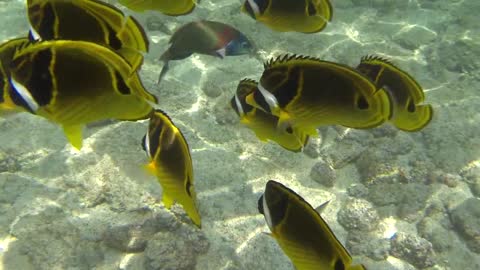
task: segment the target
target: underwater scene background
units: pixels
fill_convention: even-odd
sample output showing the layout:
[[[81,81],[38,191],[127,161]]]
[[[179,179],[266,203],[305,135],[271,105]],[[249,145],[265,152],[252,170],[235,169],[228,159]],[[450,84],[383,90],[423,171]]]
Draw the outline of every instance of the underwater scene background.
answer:
[[[158,97],[158,107],[167,113],[185,136],[191,151],[198,207],[202,220],[202,229],[195,227],[180,206],[174,205],[170,211],[161,203],[162,189],[154,176],[147,174],[142,166],[148,162],[140,143],[147,130],[148,121],[106,121],[88,126],[84,133],[83,147],[79,152],[69,144],[59,126],[29,113],[4,115],[0,120],[0,269],[220,269],[295,269],[274,239],[263,233],[269,231],[264,218],[258,211],[257,204],[268,180],[275,179],[295,191],[314,207],[330,201],[321,215],[353,257],[355,263],[361,263],[369,270],[394,269],[480,269],[480,31],[478,27],[479,1],[475,0],[332,0],[333,19],[322,32],[313,34],[276,32],[239,11],[243,0],[202,0],[192,13],[185,16],[172,17],[156,12],[135,13],[114,1],[107,1],[139,20],[150,40],[150,49],[141,68],[140,76],[146,89]],[[403,132],[388,124],[368,130],[350,129],[338,126],[319,127],[319,138],[311,138],[302,152],[290,152],[276,144],[260,142],[253,132],[241,124],[230,103],[240,80],[247,77],[258,80],[263,71],[263,61],[287,53],[311,56],[355,67],[363,56],[374,54],[388,59],[414,77],[424,89],[427,103],[433,106],[433,118],[425,128],[416,132]],[[173,61],[160,86],[156,84],[162,64],[158,59],[167,48],[170,36],[180,25],[200,19],[219,21],[233,26],[247,36],[259,50],[260,58],[247,55],[221,58],[196,54],[184,60]],[[24,0],[0,0],[0,42],[26,35],[29,28]]]

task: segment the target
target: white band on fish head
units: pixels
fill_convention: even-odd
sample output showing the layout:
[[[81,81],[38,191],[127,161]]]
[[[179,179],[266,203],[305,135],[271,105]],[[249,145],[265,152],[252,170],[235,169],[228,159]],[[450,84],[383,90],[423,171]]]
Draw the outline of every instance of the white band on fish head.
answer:
[[[152,158],[150,150],[150,144],[149,131],[147,130],[146,136],[144,138],[145,151],[147,152],[147,156],[150,158]]]
[[[241,103],[238,97],[237,92],[235,95],[235,100],[238,112],[241,118],[242,117],[245,115],[245,114]]]
[[[29,108],[32,112],[37,112],[39,108],[39,106],[30,92],[26,87],[18,82],[14,79],[10,77],[10,82],[14,91],[19,95]]]
[[[30,33],[34,40],[41,40],[41,36],[40,35],[30,23],[29,22]]]
[[[256,2],[254,1],[256,0],[247,0],[247,1],[250,5],[255,15],[260,14],[260,9]]]
[[[266,201],[266,194],[264,193],[262,197],[262,201],[264,216],[268,226],[271,229],[269,230],[273,230],[273,226],[270,211],[268,205]]]
[[[274,111],[275,108],[278,108],[278,102],[275,96],[267,90],[265,89],[261,83],[258,83],[257,87],[268,105],[269,105],[270,109],[270,111]]]

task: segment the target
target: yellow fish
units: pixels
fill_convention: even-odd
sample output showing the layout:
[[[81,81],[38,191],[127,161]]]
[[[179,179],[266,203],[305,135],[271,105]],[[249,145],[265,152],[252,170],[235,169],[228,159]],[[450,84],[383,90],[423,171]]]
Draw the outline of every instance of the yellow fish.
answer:
[[[352,265],[352,258],[345,248],[336,237],[325,221],[313,207],[295,192],[276,181],[271,180],[267,182],[264,194],[258,199],[258,210],[264,217],[273,237],[287,256],[288,256],[297,270],[367,270],[363,265]]]
[[[329,0],[246,0],[243,5],[241,10],[256,20],[263,23],[272,29],[281,32],[288,32],[290,31],[308,33],[314,33],[322,31],[326,26],[328,22],[332,20],[332,7]]]
[[[174,202],[181,204],[188,215],[196,226],[201,227],[201,219],[196,206],[196,194],[193,183],[194,183],[192,161],[188,145],[182,133],[165,113],[157,109],[152,115],[149,122],[148,130],[142,141],[142,146],[150,159],[150,163],[147,166],[148,171],[157,176],[159,182],[163,189],[163,196],[162,201],[168,210]]]
[[[22,107],[16,106],[8,93],[10,92],[10,85],[9,81],[10,73],[10,65],[14,55],[17,50],[22,47],[29,43],[28,38],[16,38],[3,43],[0,46],[0,115],[8,114],[9,113],[25,111]]]
[[[61,125],[67,138],[75,148],[80,149],[82,145],[82,131],[85,124],[101,120],[113,118],[123,120],[147,119],[153,110],[150,104],[158,102],[156,97],[146,91],[143,86],[136,71],[118,54],[103,46],[90,42],[61,40],[59,41],[47,41],[34,43],[16,52],[11,64],[9,82],[11,86],[9,94],[13,102],[17,105],[32,113],[43,117]]]
[[[425,127],[431,121],[433,113],[433,109],[431,105],[427,104],[423,104],[425,97],[422,87],[417,83],[415,79],[406,72],[398,68],[387,60],[373,56],[367,56],[362,58],[360,63],[356,68],[373,81],[380,88],[384,88],[390,96],[392,101],[392,116],[389,121],[393,123],[398,128],[405,131],[417,131]]]
[[[302,151],[303,147],[307,144],[309,136],[299,130],[290,128],[286,130],[281,130],[277,129],[278,117],[267,113],[249,105],[245,101],[245,97],[257,88],[257,82],[249,79],[244,79],[239,84],[235,95],[231,100],[231,105],[240,118],[240,122],[252,130],[261,141],[271,140],[277,143],[284,148],[290,151],[297,152]]]
[[[352,128],[372,128],[380,125],[390,118],[390,101],[387,93],[382,89],[378,89],[373,82],[353,68],[340,64],[303,56],[286,55],[271,60],[264,65],[265,69],[258,85],[258,90],[247,96],[246,103],[279,117],[278,127],[282,129],[286,127],[298,128],[310,135],[317,135],[317,127],[324,125],[340,125]]]
[[[201,1],[199,0],[119,0],[119,2],[128,8],[134,11],[138,12],[142,12],[147,10],[151,10],[158,11],[164,14],[171,16],[175,16],[186,15],[192,12],[197,4]]]
[[[114,6],[97,0],[27,0],[28,18],[30,25],[30,37],[34,40],[57,40],[55,39],[89,41],[106,46],[120,54],[136,69],[143,63],[143,57],[142,53],[148,52],[149,48],[149,44],[148,39],[141,25],[132,16],[127,16]]]

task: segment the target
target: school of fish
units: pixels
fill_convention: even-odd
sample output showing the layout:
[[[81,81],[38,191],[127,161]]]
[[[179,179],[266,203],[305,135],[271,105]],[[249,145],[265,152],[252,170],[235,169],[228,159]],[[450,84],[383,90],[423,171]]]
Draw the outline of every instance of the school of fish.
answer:
[[[156,177],[163,190],[162,201],[168,210],[175,203],[180,204],[195,225],[201,229],[201,210],[197,206],[192,159],[186,138],[168,115],[159,108],[156,96],[143,86],[138,73],[149,50],[148,38],[141,24],[134,18],[113,5],[99,0],[26,0],[27,16],[30,28],[21,36],[7,41],[0,45],[0,115],[5,116],[14,113],[29,113],[46,119],[59,125],[72,146],[81,150],[84,129],[87,124],[108,119],[127,121],[149,119],[148,128],[140,143],[150,161],[144,167]],[[258,79],[241,78],[230,102],[241,124],[252,130],[259,140],[275,142],[287,151],[301,152],[311,137],[317,136],[319,126],[338,125],[358,129],[369,129],[388,123],[403,131],[413,132],[421,130],[432,120],[433,106],[424,103],[425,95],[421,86],[411,75],[386,59],[371,55],[362,57],[358,66],[354,67],[309,56],[285,54],[267,61]],[[258,199],[258,210],[264,217],[273,238],[298,270],[337,270],[341,269],[356,270],[366,269],[362,264],[352,264],[352,258],[317,210],[295,192],[277,181],[271,180],[266,183],[265,193]],[[228,24],[210,20],[197,20],[180,26],[170,38],[169,45],[159,59],[163,64],[157,83],[165,79],[171,61],[182,60],[196,53],[222,58],[229,56],[253,56],[257,51],[247,36]],[[327,0],[245,0],[238,10],[277,32],[319,33],[332,21],[333,5]],[[156,11],[169,16],[189,15],[200,4],[200,0],[118,0],[120,4],[135,12]]]

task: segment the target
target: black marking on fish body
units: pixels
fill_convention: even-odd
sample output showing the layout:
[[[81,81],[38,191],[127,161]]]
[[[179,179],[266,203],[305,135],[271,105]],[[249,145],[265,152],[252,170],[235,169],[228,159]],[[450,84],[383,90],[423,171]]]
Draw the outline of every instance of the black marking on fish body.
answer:
[[[114,73],[116,84],[116,88],[120,94],[127,95],[131,94],[131,90],[130,89],[126,84],[124,80],[118,71],[114,71]]]
[[[0,103],[2,103],[6,100],[4,100],[4,95],[7,89],[6,90],[6,86],[8,85],[8,82],[6,81],[8,78],[6,75],[6,73],[3,65],[0,62]]]
[[[160,121],[153,116],[150,120],[149,129],[148,131],[149,135],[149,145],[150,153],[149,153],[151,158],[155,158],[156,153],[159,151],[159,147],[161,138],[160,137],[162,132],[163,126],[163,121]]]
[[[416,111],[416,106],[412,98],[409,98],[407,104],[407,108],[408,112],[413,113]]]
[[[264,215],[263,202],[263,195],[264,197],[263,193],[258,200],[257,204],[257,208],[260,214]]]
[[[115,31],[110,25],[106,24],[104,25],[106,26],[108,33],[108,45],[115,50],[118,50],[122,48],[122,43],[120,39],[116,36],[116,32]]]
[[[147,136],[145,135],[144,135],[141,140],[141,146],[144,151],[147,152],[146,144],[146,140]]]
[[[52,3],[46,2],[42,7],[42,9],[41,20],[37,30],[39,35],[41,36],[43,40],[50,40],[55,39],[55,21],[57,20],[57,16],[54,8]]]
[[[255,103],[261,107],[264,110],[269,113],[271,113],[271,110],[269,105],[262,94],[258,90],[253,93],[253,97],[255,101]]]
[[[44,106],[49,104],[53,96],[53,91],[57,91],[53,88],[53,80],[55,75],[50,73],[51,72],[50,68],[52,63],[54,64],[53,54],[50,49],[44,49],[35,54],[32,60],[33,62],[30,79],[29,77],[25,85],[39,106]]]
[[[270,214],[270,219],[272,227],[274,227],[280,224],[285,221],[289,203],[289,196],[285,192],[279,191],[277,187],[273,187],[269,185],[270,181],[267,183],[267,187],[263,196],[265,196],[267,204],[268,209]]]
[[[191,184],[191,180],[188,176],[188,178],[186,182],[185,190],[189,197],[192,197],[191,190],[190,190],[192,186]]]
[[[272,0],[254,0],[255,4],[256,3],[259,8],[260,14],[264,14],[269,5],[271,1]]]
[[[249,2],[247,0],[244,5],[245,10],[250,17],[254,19],[256,19],[255,13],[254,12]]]
[[[365,110],[369,108],[369,104],[367,100],[363,95],[359,95],[356,102],[357,108],[361,110]]]
[[[284,108],[301,92],[300,86],[302,83],[302,69],[296,65],[289,70],[287,79],[285,83],[283,83],[279,89],[275,90],[275,96],[277,100],[280,107]]]
[[[356,68],[359,72],[365,76],[371,81],[375,84],[378,89],[383,87],[380,82],[379,77],[381,74],[384,68],[380,65],[375,65],[367,63],[361,62]]]
[[[335,263],[334,270],[345,270],[345,265],[341,259],[339,258],[338,257]]]
[[[316,8],[314,4],[311,0],[308,0],[307,3],[307,12],[308,16],[314,16],[318,13],[317,12]]]

